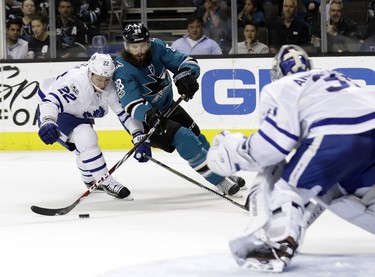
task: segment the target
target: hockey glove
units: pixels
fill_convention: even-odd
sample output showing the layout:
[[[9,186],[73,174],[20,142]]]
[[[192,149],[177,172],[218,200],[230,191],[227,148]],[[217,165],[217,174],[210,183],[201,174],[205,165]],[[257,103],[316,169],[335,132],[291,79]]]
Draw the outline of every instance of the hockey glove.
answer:
[[[58,126],[54,120],[50,119],[46,119],[40,126],[38,134],[41,140],[46,144],[52,144],[57,141],[60,136],[60,131]]]
[[[187,101],[190,99],[192,99],[194,95],[199,88],[199,85],[196,79],[193,75],[190,69],[186,68],[183,68],[180,70],[173,76],[175,84],[177,88],[180,95],[184,96],[184,100]]]
[[[160,111],[158,109],[154,108],[148,110],[145,115],[145,121],[151,129],[153,127],[155,128],[155,132],[153,132],[157,135],[161,135],[167,131],[167,125],[168,119],[162,115]]]
[[[207,154],[207,162],[208,166],[211,170],[219,175],[224,176],[231,176],[236,172],[242,170],[257,170],[257,165],[249,153],[249,144],[248,140],[245,136],[240,133],[231,133],[227,131],[223,131],[223,132],[215,136],[213,142],[212,146],[209,150]]]
[[[150,157],[152,157],[152,151],[151,153],[150,143],[149,139],[147,139],[136,149],[133,157],[139,162],[142,163],[147,162],[148,160],[145,156],[144,158],[144,154]],[[132,143],[135,145],[141,141],[145,136],[146,135],[140,132],[136,132],[133,136]]]

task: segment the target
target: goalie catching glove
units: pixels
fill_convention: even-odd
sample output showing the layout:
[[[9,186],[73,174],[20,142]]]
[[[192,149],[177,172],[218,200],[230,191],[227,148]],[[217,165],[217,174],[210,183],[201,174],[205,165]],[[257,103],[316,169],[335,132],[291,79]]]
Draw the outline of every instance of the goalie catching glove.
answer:
[[[193,75],[190,69],[186,68],[181,68],[173,77],[174,81],[177,88],[178,92],[184,99],[186,101],[193,98],[194,95],[199,88],[199,85],[196,79]]]
[[[231,133],[227,131],[224,131],[214,137],[213,143],[207,154],[207,159],[208,167],[214,172],[219,175],[224,176],[231,176],[236,172],[242,170],[257,170],[258,168],[254,159],[250,156],[249,151],[249,142],[247,138],[240,133]]]
[[[52,144],[56,142],[60,136],[60,131],[58,126],[54,120],[48,118],[44,120],[40,126],[38,133],[39,136],[42,141],[46,144]]]
[[[150,141],[151,140],[147,139],[136,149],[133,157],[139,162],[142,163],[149,161],[147,160],[149,159],[143,156],[146,155],[150,157],[152,157],[152,154],[150,146]],[[137,144],[144,139],[145,136],[146,135],[141,132],[135,132],[137,133],[133,134],[133,138],[132,141],[135,146]]]

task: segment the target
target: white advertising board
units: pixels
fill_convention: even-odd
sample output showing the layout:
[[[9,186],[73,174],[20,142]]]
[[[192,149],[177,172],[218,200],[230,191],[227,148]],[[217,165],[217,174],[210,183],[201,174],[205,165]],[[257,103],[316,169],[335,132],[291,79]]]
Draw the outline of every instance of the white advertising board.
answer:
[[[202,130],[243,129],[257,129],[257,108],[259,100],[260,89],[269,82],[269,69],[271,65],[272,58],[226,58],[224,59],[198,59],[201,67],[201,74],[199,79],[200,89],[193,100],[182,104],[189,112],[199,125]],[[38,101],[37,88],[39,82],[45,78],[59,74],[79,63],[73,62],[51,63],[26,63],[0,64],[0,132],[37,132],[35,112]],[[314,67],[330,69],[339,69],[358,81],[362,85],[375,85],[375,57],[321,57],[312,59]],[[96,130],[121,130],[121,125],[112,113],[106,117],[96,121]]]

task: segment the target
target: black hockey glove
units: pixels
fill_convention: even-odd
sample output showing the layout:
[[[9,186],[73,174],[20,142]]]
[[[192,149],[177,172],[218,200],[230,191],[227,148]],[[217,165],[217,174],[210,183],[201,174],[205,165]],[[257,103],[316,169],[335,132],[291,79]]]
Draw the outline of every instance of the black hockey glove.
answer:
[[[199,85],[196,79],[189,68],[181,68],[173,77],[174,81],[180,95],[185,96],[184,99],[186,101],[193,98],[194,95],[199,88]]]
[[[161,135],[166,132],[167,128],[167,124],[168,120],[165,116],[163,116],[159,110],[155,108],[151,108],[153,109],[148,110],[145,115],[145,121],[151,129],[153,126],[155,129],[155,134],[157,135]]]

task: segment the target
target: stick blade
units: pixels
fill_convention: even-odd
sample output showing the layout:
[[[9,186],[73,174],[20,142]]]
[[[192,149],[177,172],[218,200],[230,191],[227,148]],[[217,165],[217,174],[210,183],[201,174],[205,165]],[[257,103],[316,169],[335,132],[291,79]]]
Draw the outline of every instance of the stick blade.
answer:
[[[65,215],[68,213],[80,202],[79,199],[71,205],[67,207],[61,208],[55,208],[57,209],[51,208],[45,208],[33,205],[32,207],[31,205],[31,210],[35,213],[40,215],[49,216],[58,216]]]

